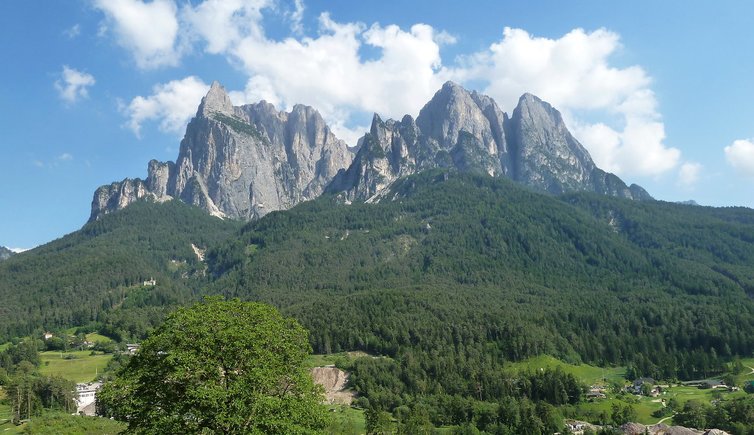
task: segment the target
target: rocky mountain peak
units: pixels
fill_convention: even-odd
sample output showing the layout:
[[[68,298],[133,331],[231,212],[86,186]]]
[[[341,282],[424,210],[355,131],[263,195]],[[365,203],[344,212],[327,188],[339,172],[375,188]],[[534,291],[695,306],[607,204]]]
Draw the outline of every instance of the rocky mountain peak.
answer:
[[[453,82],[448,81],[443,86],[421,110],[417,118],[416,123],[423,133],[436,140],[441,144],[446,144],[452,147],[458,139],[459,132],[463,130],[476,136],[480,136],[485,144],[489,145],[494,140],[491,132],[490,123],[470,92]]]
[[[197,111],[197,116],[203,116],[207,117],[215,113],[230,115],[234,113],[234,108],[229,96],[222,85],[218,81],[213,81],[209,91],[202,100]]]
[[[519,98],[519,102],[513,112],[512,118],[520,118],[525,122],[536,127],[540,130],[557,129],[559,134],[567,130],[561,114],[548,103],[534,95],[529,93],[525,93]]]
[[[422,109],[416,119],[408,115],[397,121],[374,115],[370,131],[358,141],[359,147],[355,157],[345,143],[334,135],[318,111],[310,106],[295,105],[290,112],[280,111],[266,101],[234,108],[224,88],[215,81],[198,108],[197,116],[188,124],[176,163],[149,161],[147,180],[128,179],[97,188],[92,205],[92,220],[143,198],[159,201],[178,199],[198,206],[217,216],[251,220],[274,210],[287,209],[302,201],[315,198],[325,190],[345,194],[345,198],[366,200],[376,197],[399,178],[432,168],[450,168],[460,171],[507,177],[536,189],[556,194],[577,191],[589,191],[635,199],[651,199],[640,186],[628,186],[616,176],[598,169],[586,150],[569,132],[559,111],[532,94],[524,94],[510,117],[502,111],[493,99],[476,91],[472,92],[453,82],[446,82]]]
[[[289,112],[279,111],[271,104],[264,101],[234,108],[224,88],[215,81],[198,108],[196,117],[188,124],[176,162],[149,161],[147,180],[128,179],[101,187],[95,192],[90,220],[95,220],[106,213],[126,207],[133,202],[143,198],[159,201],[178,199],[202,208],[215,216],[242,219],[254,219],[275,210],[287,209],[302,201],[317,197],[340,169],[345,168],[352,160],[353,156],[346,144],[335,136],[317,111],[309,106],[297,105]]]
[[[492,176],[505,176],[539,190],[557,194],[583,190],[636,199],[646,199],[650,196],[638,186],[627,187],[620,179],[597,168],[586,150],[569,132],[560,113],[548,103],[531,94],[522,95],[511,117],[504,113],[493,99],[476,91],[470,92],[459,85],[449,81],[444,84],[421,110],[416,121],[383,121],[375,113],[370,133],[359,142],[368,145],[362,148],[350,168],[335,179],[328,190],[335,192],[345,192],[348,199],[367,199],[373,197],[399,177],[433,167],[447,167],[466,172],[486,173]]]

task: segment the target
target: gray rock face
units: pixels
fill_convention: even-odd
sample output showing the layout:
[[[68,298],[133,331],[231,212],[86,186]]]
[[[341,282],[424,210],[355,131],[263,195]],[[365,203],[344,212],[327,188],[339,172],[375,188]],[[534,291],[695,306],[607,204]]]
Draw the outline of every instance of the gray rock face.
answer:
[[[362,146],[350,167],[338,174],[328,188],[330,192],[341,193],[349,200],[368,200],[383,190],[398,178],[427,168],[447,167],[466,172],[486,173],[492,176],[505,176],[539,190],[556,194],[579,191],[587,191],[639,200],[651,199],[650,195],[638,185],[628,186],[619,178],[596,167],[588,152],[568,131],[559,112],[547,103],[530,94],[522,95],[510,119],[490,97],[470,91],[448,81],[423,108],[415,122],[408,115],[399,122],[391,120],[383,121],[375,114],[370,132],[362,139]]]
[[[0,261],[10,258],[10,256],[14,255],[15,253],[6,247],[0,246]]]
[[[250,219],[262,216],[271,211],[289,208],[302,201],[319,196],[338,171],[351,163],[353,156],[344,142],[335,137],[318,112],[310,107],[298,105],[289,113],[277,111],[271,104],[263,102],[234,108],[225,90],[216,81],[199,106],[196,117],[189,123],[176,162],[149,161],[147,180],[129,179],[98,188],[94,196],[90,220],[95,220],[105,214],[125,207],[135,201],[145,198],[162,201],[176,198],[198,206],[217,216],[239,219]]]

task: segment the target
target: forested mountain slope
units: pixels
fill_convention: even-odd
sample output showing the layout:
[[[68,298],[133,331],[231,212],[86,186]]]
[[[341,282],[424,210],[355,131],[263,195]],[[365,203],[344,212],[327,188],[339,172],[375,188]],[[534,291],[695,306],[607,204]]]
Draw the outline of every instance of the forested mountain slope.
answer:
[[[507,180],[445,172],[427,172],[398,181],[376,204],[339,205],[338,197],[322,198],[246,225],[239,238],[208,252],[209,269],[217,279],[210,291],[270,302],[293,314],[311,331],[315,352],[359,349],[392,356],[404,372],[405,387],[471,393],[477,378],[495,384],[501,362],[546,352],[571,361],[587,361],[600,364],[630,364],[644,375],[690,378],[716,373],[725,357],[754,351],[754,304],[751,300],[754,244],[754,211],[746,209],[713,209],[658,202],[639,202],[586,194],[557,197],[536,193]],[[486,391],[493,396],[499,388],[488,385]]]
[[[177,201],[162,203],[138,202],[122,211],[85,225],[82,229],[33,250],[12,257],[0,264],[0,342],[12,336],[22,336],[37,330],[82,325],[105,318],[114,308],[127,309],[131,306],[152,306],[156,312],[151,318],[158,322],[169,306],[184,302],[197,286],[205,282],[204,269],[191,245],[203,249],[226,238],[240,227],[239,223],[215,218],[198,209]],[[155,278],[157,285],[144,287],[143,282]],[[142,335],[147,325],[143,324],[136,329]],[[140,318],[130,318],[131,324],[140,323]]]
[[[315,352],[363,350],[391,358],[360,359],[351,367],[354,386],[377,408],[391,410],[419,399],[438,412],[433,422],[452,423],[457,399],[496,402],[521,395],[521,388],[558,388],[558,375],[541,385],[514,386],[504,362],[547,353],[571,362],[628,365],[630,374],[666,378],[703,378],[718,374],[733,355],[751,355],[754,350],[754,211],[742,208],[718,209],[650,201],[642,202],[585,193],[557,196],[540,193],[504,178],[431,170],[398,180],[371,203],[348,203],[342,195],[327,196],[266,216],[241,228],[238,222],[220,220],[176,200],[160,204],[141,201],[84,226],[80,231],[0,263],[0,335],[4,338],[94,322],[99,331],[117,338],[142,338],[172,307],[198,299],[208,293],[272,303],[307,326]],[[551,390],[545,399],[556,406],[574,399]],[[202,263],[192,245],[207,250]],[[142,284],[155,277],[156,287]]]
[[[13,251],[3,246],[0,246],[0,261],[10,258],[14,253]]]

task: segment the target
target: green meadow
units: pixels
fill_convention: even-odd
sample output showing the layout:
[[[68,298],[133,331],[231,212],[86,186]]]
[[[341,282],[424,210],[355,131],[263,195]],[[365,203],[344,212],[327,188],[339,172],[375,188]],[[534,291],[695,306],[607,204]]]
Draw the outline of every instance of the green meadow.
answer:
[[[98,352],[92,356],[92,351],[75,351],[65,352],[49,351],[40,353],[41,363],[39,369],[40,373],[46,375],[56,375],[78,383],[85,382],[89,382],[95,380],[98,374],[102,373],[112,357],[112,354],[103,354]]]

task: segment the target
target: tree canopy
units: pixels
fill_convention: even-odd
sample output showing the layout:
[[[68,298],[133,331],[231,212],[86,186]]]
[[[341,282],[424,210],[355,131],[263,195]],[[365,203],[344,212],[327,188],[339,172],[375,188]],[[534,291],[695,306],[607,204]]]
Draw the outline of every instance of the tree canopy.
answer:
[[[208,298],[205,302],[176,310],[143,344],[139,351],[122,370],[117,379],[103,386],[97,396],[99,412],[127,422],[129,433],[281,433],[292,434],[317,432],[327,426],[326,412],[320,404],[321,392],[302,363],[310,350],[307,331],[293,319],[284,317],[274,308],[265,304]]]

